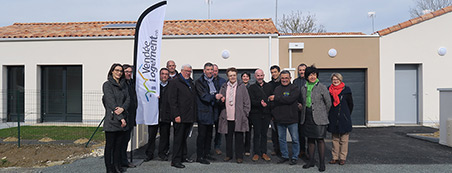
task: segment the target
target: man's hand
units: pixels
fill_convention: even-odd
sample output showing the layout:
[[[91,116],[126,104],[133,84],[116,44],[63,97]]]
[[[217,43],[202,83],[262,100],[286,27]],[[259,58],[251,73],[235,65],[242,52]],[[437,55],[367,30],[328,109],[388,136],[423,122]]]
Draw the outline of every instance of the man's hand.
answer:
[[[218,101],[219,100],[224,96],[221,94],[216,94],[215,97]]]
[[[301,112],[302,108],[302,104],[300,103],[298,103],[298,108]]]
[[[225,101],[225,97],[222,97],[221,100],[224,104]]]
[[[263,100],[261,100],[261,105],[264,107],[268,106],[267,105],[267,103]]]
[[[270,101],[274,101],[274,97],[276,96],[272,95],[268,97],[269,102]]]
[[[176,123],[180,123],[181,121],[180,115],[179,117],[178,115],[175,119],[175,120]]]

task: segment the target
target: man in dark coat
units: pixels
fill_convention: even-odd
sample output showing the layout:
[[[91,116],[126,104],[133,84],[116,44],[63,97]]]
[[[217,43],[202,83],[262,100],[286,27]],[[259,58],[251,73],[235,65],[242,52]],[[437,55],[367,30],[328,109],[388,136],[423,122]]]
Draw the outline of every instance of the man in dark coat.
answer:
[[[306,81],[304,77],[305,76],[304,74],[307,67],[307,65],[303,63],[302,63],[297,67],[298,73],[298,78],[296,78],[293,82],[294,85],[298,86],[298,87],[301,92],[301,88],[306,85]],[[307,159],[308,158],[308,154],[306,154],[306,138],[301,135],[302,133],[301,123],[299,123],[298,128],[300,143],[300,151],[299,158],[302,158],[304,155]],[[301,101],[301,96],[300,98],[299,104],[298,105],[300,110],[302,108]],[[301,116],[301,111],[299,111],[299,116]]]
[[[134,127],[135,125],[136,127],[136,120],[137,98],[135,90],[135,82],[132,78],[133,71],[134,67],[128,64],[123,65],[126,82],[126,83],[128,87],[128,91],[130,98],[130,102],[128,110],[127,108],[128,115],[126,118],[127,125],[127,129],[121,149],[121,165],[124,167],[137,167],[133,164],[128,162],[127,157],[127,147],[130,140],[132,131]]]
[[[277,126],[275,122],[273,120],[271,121],[272,131],[271,135],[273,146],[274,152],[273,150],[272,155],[275,155],[280,156],[281,154],[279,144],[278,130],[276,126]],[[272,95],[274,91],[274,90],[277,86],[281,85],[280,80],[280,76],[279,78],[280,72],[280,67],[276,65],[274,65],[270,67],[271,76],[272,78],[270,82],[269,83],[272,89],[271,90]]]
[[[219,113],[221,108],[222,107],[217,104],[216,103],[215,108],[217,111],[217,113],[215,115],[216,118],[215,123],[215,129],[214,146],[215,152],[217,155],[221,155],[222,153],[221,149],[220,151],[221,142],[221,138],[222,134],[218,133],[218,121]],[[214,78],[214,82],[216,86],[220,86],[221,87],[224,83],[228,82],[225,79],[219,76],[218,77],[219,71],[219,69],[217,65],[213,63],[214,67],[213,74]]]
[[[213,64],[208,62],[204,66],[203,75],[195,82],[195,86],[197,93],[197,105],[198,109],[197,120],[198,124],[197,149],[197,159],[196,161],[202,164],[211,164],[207,159],[212,160],[216,160],[210,156],[211,143],[212,139],[212,134],[214,122],[219,119],[214,115],[218,114],[218,109],[215,109],[215,104],[218,104],[215,96],[219,91],[220,87],[217,85],[215,85],[213,74]]]
[[[159,108],[159,131],[160,135],[158,153],[159,156],[162,161],[167,161],[168,159],[169,150],[170,142],[170,129],[171,125],[170,110],[168,99],[168,95],[169,71],[167,68],[161,68],[160,71],[160,87]]]
[[[187,151],[186,142],[188,136],[196,119],[197,108],[196,105],[196,92],[191,78],[192,68],[190,65],[187,64],[182,66],[181,73],[175,79],[171,80],[169,87],[169,102],[171,110],[171,118],[173,122],[174,129],[174,133],[173,154],[171,165],[177,168],[186,168],[181,162],[192,162],[186,155]]]
[[[260,157],[267,161],[271,161],[270,157],[266,154],[267,150],[267,134],[269,125],[271,118],[270,107],[268,104],[268,97],[271,95],[272,89],[271,85],[265,82],[264,79],[265,75],[262,69],[257,69],[255,72],[256,83],[251,85],[248,90],[250,97],[251,105],[251,109],[249,117],[250,118],[254,133],[253,142],[253,150],[254,154],[252,160],[257,161]]]
[[[281,85],[275,88],[274,95],[269,96],[269,100],[272,101],[272,113],[274,118],[274,122],[276,122],[278,130],[280,149],[282,156],[281,160],[278,161],[278,163],[283,163],[289,160],[289,155],[286,138],[286,131],[288,130],[292,139],[292,156],[290,160],[290,165],[295,165],[297,162],[299,153],[298,126],[299,119],[298,112],[298,102],[300,95],[300,91],[297,86],[290,83],[290,71],[285,70],[280,73]]]

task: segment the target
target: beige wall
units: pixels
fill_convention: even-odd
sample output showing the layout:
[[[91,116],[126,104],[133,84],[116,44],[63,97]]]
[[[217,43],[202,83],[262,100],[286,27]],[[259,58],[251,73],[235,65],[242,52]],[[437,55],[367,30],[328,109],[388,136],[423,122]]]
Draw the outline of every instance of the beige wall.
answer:
[[[296,68],[298,64],[303,63],[310,65],[315,64],[317,68],[322,69],[334,68],[353,69],[366,69],[366,121],[380,121],[380,93],[379,70],[379,38],[375,36],[352,36],[346,37],[342,36],[308,37],[299,37],[294,36],[290,37],[280,37],[279,54],[279,63],[282,68],[289,68],[289,43],[304,43],[304,50],[292,50],[292,68]],[[329,57],[328,52],[332,48],[337,49],[337,56],[333,58]]]

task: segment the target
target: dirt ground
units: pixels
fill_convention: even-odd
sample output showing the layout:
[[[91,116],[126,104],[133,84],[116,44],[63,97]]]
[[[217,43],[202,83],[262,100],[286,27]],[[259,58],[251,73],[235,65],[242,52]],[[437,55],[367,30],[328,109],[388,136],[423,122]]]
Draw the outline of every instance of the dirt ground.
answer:
[[[34,144],[22,145],[19,149],[16,144],[10,144],[0,143],[0,167],[34,167],[51,166],[57,164],[62,164],[69,163],[78,158],[85,156],[91,152],[94,148],[85,148],[84,145],[74,144]]]

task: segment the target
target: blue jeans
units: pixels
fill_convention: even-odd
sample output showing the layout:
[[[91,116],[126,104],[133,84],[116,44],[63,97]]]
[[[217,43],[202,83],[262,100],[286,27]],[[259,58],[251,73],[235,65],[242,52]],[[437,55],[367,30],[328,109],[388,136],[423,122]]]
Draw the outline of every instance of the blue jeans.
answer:
[[[287,129],[288,129],[292,139],[292,159],[298,160],[298,157],[300,149],[299,138],[298,129],[298,125],[297,123],[289,124],[285,124],[277,123],[278,132],[280,148],[282,156],[282,158],[289,158],[289,154],[287,144],[286,137],[286,133]]]

